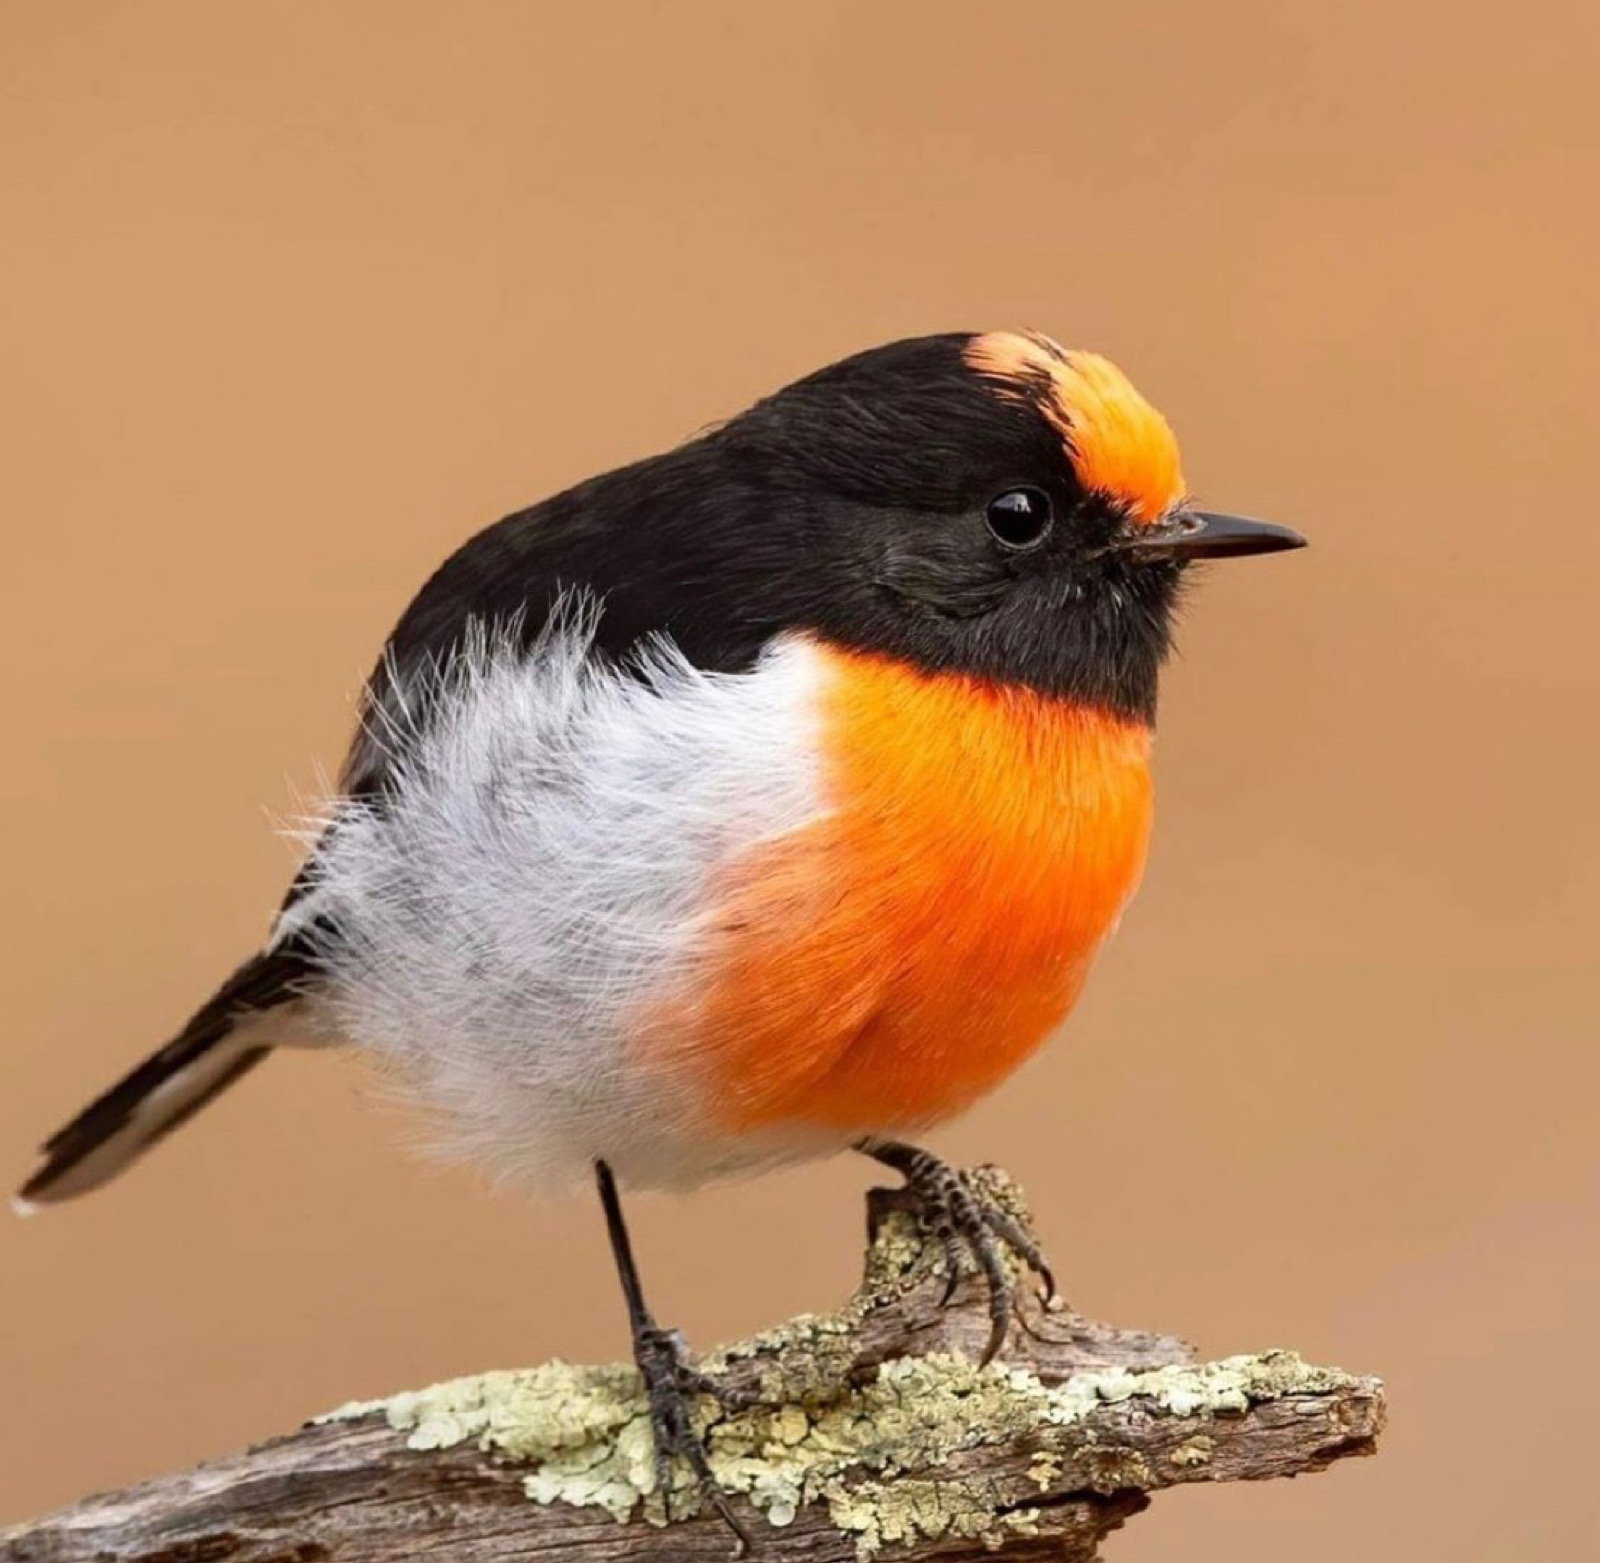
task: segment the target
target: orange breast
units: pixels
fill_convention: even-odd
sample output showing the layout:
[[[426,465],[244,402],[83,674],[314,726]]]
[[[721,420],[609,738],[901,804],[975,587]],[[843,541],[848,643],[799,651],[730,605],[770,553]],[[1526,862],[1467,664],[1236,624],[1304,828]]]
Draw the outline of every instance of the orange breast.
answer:
[[[701,990],[669,1022],[708,1073],[715,1118],[733,1131],[779,1124],[867,1130],[926,1123],[956,1111],[999,1082],[1064,1019],[1095,955],[1138,882],[1151,824],[1148,728],[1034,693],[956,675],[929,675],[884,658],[819,647],[824,664],[822,725],[827,818],[748,854],[730,871],[719,895]]]

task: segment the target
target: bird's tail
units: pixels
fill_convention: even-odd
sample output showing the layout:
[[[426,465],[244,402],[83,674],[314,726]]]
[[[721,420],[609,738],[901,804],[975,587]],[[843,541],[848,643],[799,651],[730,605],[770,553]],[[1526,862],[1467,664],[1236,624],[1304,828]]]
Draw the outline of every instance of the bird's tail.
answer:
[[[47,1141],[42,1149],[43,1165],[23,1186],[14,1203],[20,1213],[78,1196],[107,1182],[261,1061],[275,1044],[269,1020],[296,997],[308,966],[306,955],[286,943],[248,959],[191,1018],[175,1038],[106,1091]]]

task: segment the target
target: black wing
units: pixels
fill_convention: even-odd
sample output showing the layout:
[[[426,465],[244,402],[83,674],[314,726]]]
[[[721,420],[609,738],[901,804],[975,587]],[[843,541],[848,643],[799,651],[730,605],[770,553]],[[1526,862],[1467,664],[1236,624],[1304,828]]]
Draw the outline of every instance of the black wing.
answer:
[[[414,707],[477,628],[508,634],[526,648],[536,641],[560,597],[575,592],[589,593],[600,607],[595,649],[604,656],[621,658],[644,637],[666,633],[695,664],[720,671],[749,667],[778,626],[774,614],[757,610],[711,540],[742,521],[755,497],[714,436],[602,476],[504,519],[475,535],[444,562],[407,607],[387,642],[365,694],[362,723],[341,776],[345,796],[379,802],[396,761],[427,723],[427,712]],[[392,722],[389,706],[398,695],[404,719]]]
[[[747,576],[730,568],[716,538],[744,521],[762,499],[735,454],[719,448],[715,434],[659,456],[603,475],[511,516],[474,535],[443,563],[408,605],[389,638],[363,696],[360,724],[341,773],[341,797],[381,808],[397,767],[430,723],[429,698],[474,631],[488,629],[531,648],[563,595],[587,592],[600,608],[594,646],[600,655],[621,660],[644,638],[665,633],[695,665],[722,672],[749,668],[782,621],[773,605],[761,603],[756,581],[770,577],[769,562],[753,551]],[[313,850],[283,902],[284,911],[298,902],[315,879],[317,850]]]

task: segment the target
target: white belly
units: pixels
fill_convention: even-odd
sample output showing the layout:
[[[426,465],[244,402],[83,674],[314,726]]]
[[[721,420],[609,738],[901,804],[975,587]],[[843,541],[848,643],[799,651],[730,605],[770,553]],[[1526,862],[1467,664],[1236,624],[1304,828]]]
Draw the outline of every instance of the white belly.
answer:
[[[341,1036],[396,1064],[425,1100],[444,1109],[450,1146],[483,1160],[498,1174],[543,1185],[577,1176],[602,1155],[632,1184],[683,1185],[746,1164],[822,1147],[775,1141],[729,1143],[706,1130],[704,1093],[691,1060],[647,1070],[631,1049],[633,1015],[693,977],[691,956],[713,873],[763,839],[798,828],[821,814],[815,733],[819,659],[802,641],[780,644],[746,675],[701,674],[668,647],[654,652],[642,676],[599,670],[589,656],[590,622],[569,612],[530,654],[482,644],[449,673],[440,714],[403,766],[393,798],[379,809],[345,807],[322,857],[316,888],[291,918],[325,914],[342,936],[325,951],[325,981],[311,1008]]]

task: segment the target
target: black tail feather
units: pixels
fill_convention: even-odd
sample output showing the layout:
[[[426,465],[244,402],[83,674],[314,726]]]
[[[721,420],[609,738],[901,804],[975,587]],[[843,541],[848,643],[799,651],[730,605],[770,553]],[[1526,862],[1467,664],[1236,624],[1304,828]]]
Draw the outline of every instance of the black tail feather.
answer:
[[[248,1042],[237,1034],[246,1023],[294,999],[309,966],[305,954],[291,946],[282,946],[246,960],[193,1016],[175,1038],[106,1091],[48,1140],[42,1150],[46,1162],[21,1189],[19,1198],[25,1205],[69,1198],[101,1184],[186,1121],[265,1057],[271,1044]]]

